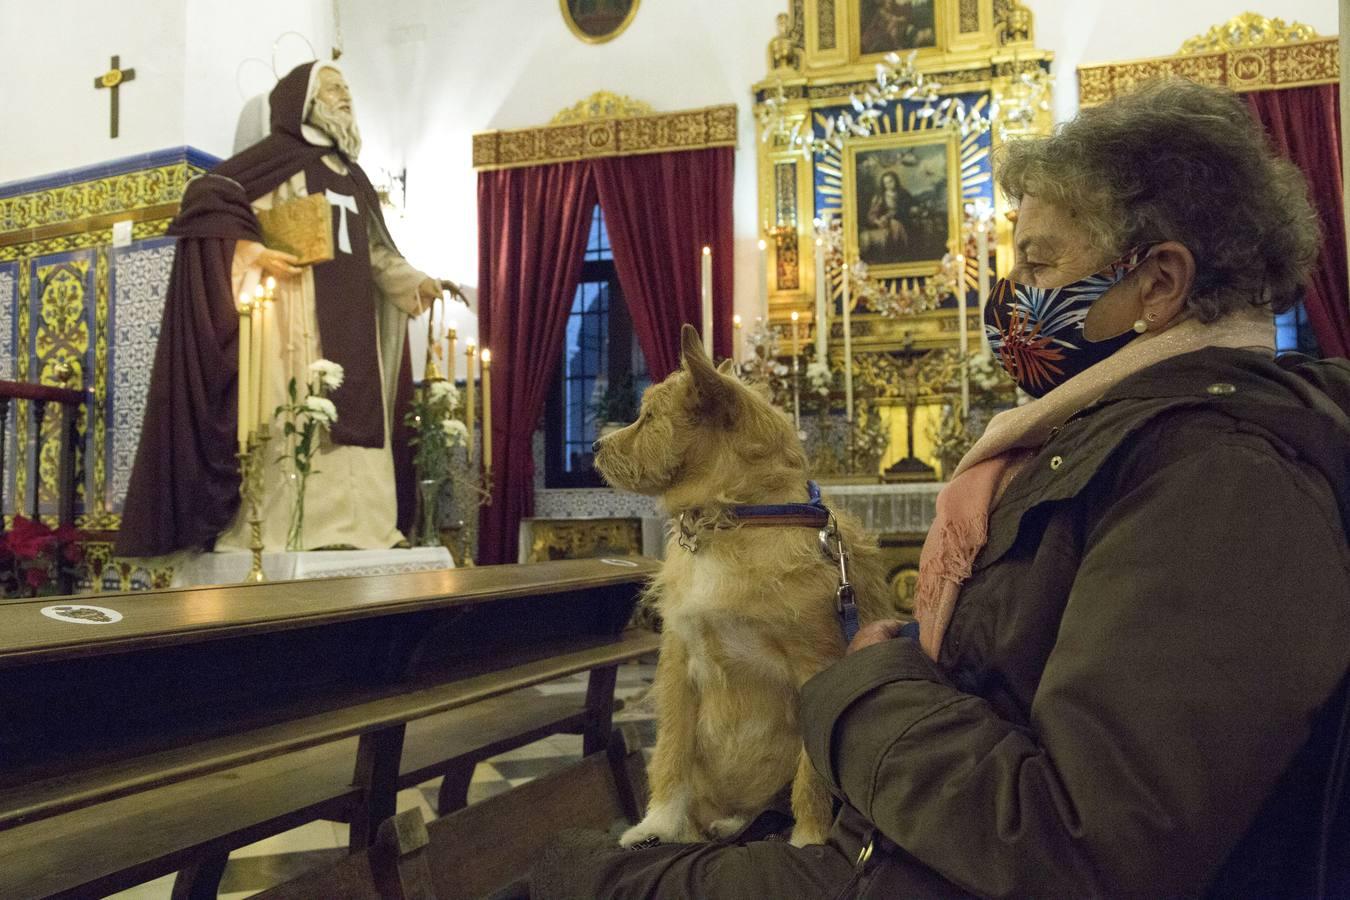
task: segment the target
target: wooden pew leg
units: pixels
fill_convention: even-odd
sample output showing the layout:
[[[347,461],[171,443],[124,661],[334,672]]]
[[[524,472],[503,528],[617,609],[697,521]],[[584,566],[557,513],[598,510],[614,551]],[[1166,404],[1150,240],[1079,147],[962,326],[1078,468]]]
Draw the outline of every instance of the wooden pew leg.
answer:
[[[349,848],[354,852],[367,848],[374,843],[379,823],[395,815],[399,771],[406,725],[402,723],[360,736],[358,747],[354,784],[362,789],[365,802],[354,812],[350,828]]]
[[[635,788],[630,775],[628,764],[628,753],[625,739],[620,731],[614,730],[606,748],[607,759],[615,784],[621,810],[631,824],[637,824],[641,817],[641,809]]]
[[[614,695],[617,672],[617,665],[592,669],[589,676],[586,700],[587,719],[583,731],[583,756],[588,756],[607,748],[610,744],[614,703]]]
[[[437,802],[437,815],[444,816],[467,806],[467,796],[476,768],[476,762],[468,762],[451,769],[444,776],[439,790]]]
[[[172,900],[216,900],[220,882],[229,857],[227,852],[201,858],[186,866],[177,873],[171,893]]]

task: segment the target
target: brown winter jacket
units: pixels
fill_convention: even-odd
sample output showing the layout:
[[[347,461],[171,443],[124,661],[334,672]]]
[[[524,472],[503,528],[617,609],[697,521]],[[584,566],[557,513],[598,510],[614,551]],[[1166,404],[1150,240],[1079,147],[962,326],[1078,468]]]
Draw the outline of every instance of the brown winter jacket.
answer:
[[[1276,362],[1250,351],[1209,349],[1174,358],[1132,376],[1063,426],[1015,479],[991,517],[988,543],[976,560],[935,665],[906,637],[867,647],[809,681],[802,692],[802,720],[809,756],[844,803],[831,840],[853,859],[875,835],[875,849],[857,877],[866,896],[1088,897],[1093,896],[1309,896],[1330,752],[1342,705],[1338,688],[1350,665],[1350,363],[1293,357]]]

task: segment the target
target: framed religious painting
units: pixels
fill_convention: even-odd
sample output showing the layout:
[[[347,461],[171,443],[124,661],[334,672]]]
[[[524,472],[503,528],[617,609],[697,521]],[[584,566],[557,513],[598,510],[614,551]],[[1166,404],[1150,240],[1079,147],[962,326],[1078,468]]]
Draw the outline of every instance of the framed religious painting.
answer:
[[[852,18],[856,56],[860,58],[875,57],[894,52],[905,56],[912,51],[932,50],[945,45],[942,39],[944,26],[942,0],[853,0],[855,14]]]
[[[640,0],[559,0],[562,15],[568,26],[578,38],[589,43],[602,43],[614,39],[628,27],[636,13]]]
[[[951,240],[959,234],[961,219],[958,139],[956,133],[944,128],[897,133],[852,141],[846,145],[843,169],[844,229],[849,258],[865,261],[872,277],[886,278],[931,275],[937,268]]]

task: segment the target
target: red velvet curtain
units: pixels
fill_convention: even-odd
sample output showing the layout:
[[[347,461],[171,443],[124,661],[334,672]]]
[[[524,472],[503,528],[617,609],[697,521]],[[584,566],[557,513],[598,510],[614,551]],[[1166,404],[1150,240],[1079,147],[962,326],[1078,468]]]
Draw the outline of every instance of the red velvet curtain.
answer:
[[[482,346],[492,349],[494,375],[492,401],[494,456],[492,470],[493,502],[480,510],[479,557],[483,564],[513,563],[517,561],[519,521],[533,513],[533,434],[556,373],[569,311],[580,275],[586,239],[596,199],[591,163],[578,162],[480,173],[478,188],[479,220],[479,325]]]
[[[1337,84],[1327,85],[1254,92],[1245,95],[1252,113],[1264,126],[1278,152],[1298,165],[1310,183],[1312,201],[1318,213],[1323,236],[1320,258],[1307,286],[1304,304],[1323,356],[1350,356],[1350,300],[1348,296],[1346,238],[1342,208],[1341,127]]]
[[[636,333],[654,382],[662,379],[680,365],[680,326],[686,322],[701,327],[701,252],[704,245],[712,248],[714,347],[716,359],[731,357],[733,349],[732,327],[734,254],[733,209],[734,147],[600,159],[593,162],[599,200],[607,222],[617,273]]]

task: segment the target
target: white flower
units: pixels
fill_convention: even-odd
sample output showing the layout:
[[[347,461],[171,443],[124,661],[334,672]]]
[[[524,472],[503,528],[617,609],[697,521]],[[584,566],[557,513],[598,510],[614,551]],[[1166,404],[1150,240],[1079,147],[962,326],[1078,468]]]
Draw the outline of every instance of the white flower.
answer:
[[[326,398],[311,395],[305,399],[305,411],[313,418],[325,424],[336,422],[338,417],[336,408],[332,401]]]
[[[445,402],[447,406],[454,408],[459,400],[457,388],[448,381],[434,381],[430,383],[429,398],[433,403]]]
[[[334,390],[340,387],[343,382],[344,372],[342,365],[326,359],[319,359],[312,363],[308,368],[311,382],[316,376],[324,389]]]
[[[442,426],[448,441],[449,446],[467,446],[468,440],[468,433],[465,424],[461,421],[457,419],[447,419],[442,421]]]

